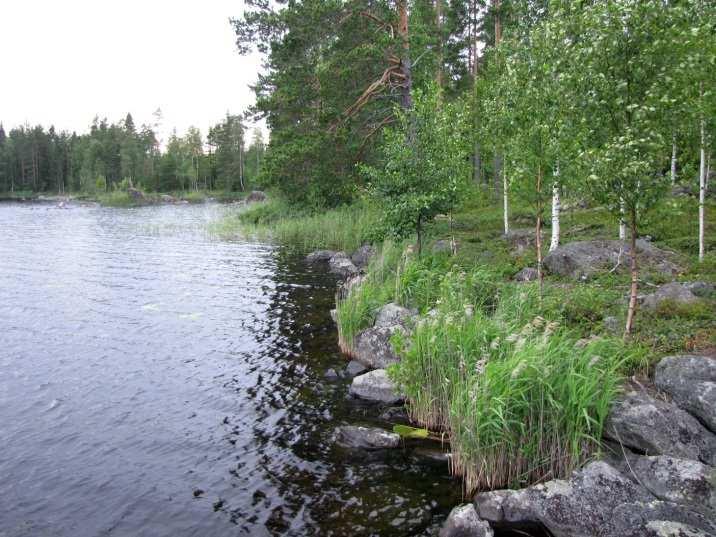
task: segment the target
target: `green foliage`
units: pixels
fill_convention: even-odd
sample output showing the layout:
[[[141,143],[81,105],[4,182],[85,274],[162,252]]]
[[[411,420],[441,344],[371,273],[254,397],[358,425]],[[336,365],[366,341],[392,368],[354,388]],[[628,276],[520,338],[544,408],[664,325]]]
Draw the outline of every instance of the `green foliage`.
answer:
[[[425,439],[429,437],[429,431],[426,429],[421,429],[399,424],[393,426],[393,432],[400,435],[402,438],[413,439]]]
[[[396,237],[404,237],[413,232],[417,233],[419,251],[421,247],[421,234],[423,225],[437,214],[450,211],[456,204],[467,180],[467,171],[466,114],[456,107],[442,101],[438,90],[432,89],[426,93],[416,92],[414,111],[398,113],[398,127],[385,131],[381,160],[374,166],[364,166],[361,171],[369,182],[374,194],[382,203],[385,208],[385,222]]]

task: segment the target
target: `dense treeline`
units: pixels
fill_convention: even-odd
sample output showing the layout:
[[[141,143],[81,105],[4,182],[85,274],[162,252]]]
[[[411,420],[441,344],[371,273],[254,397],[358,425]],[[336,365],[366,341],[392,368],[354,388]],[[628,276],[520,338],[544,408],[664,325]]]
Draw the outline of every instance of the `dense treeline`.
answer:
[[[193,190],[242,190],[255,183],[263,160],[264,143],[261,131],[257,129],[250,135],[239,116],[229,114],[220,122],[210,129],[205,140],[198,129],[192,127],[181,137],[174,130],[163,148],[156,133],[161,113],[155,113],[155,124],[136,126],[130,113],[117,124],[95,118],[88,133],[80,135],[50,128],[22,126],[6,131],[0,123],[0,192],[80,192],[109,191],[130,186],[156,191]]]

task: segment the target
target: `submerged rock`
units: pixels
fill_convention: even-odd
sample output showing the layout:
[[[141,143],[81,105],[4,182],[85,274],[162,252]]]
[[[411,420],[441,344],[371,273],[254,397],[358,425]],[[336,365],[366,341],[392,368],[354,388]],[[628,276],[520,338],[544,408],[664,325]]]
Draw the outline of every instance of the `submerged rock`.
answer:
[[[536,268],[530,267],[526,267],[519,271],[513,278],[516,281],[521,282],[525,282],[536,281],[538,278],[538,272]]]
[[[477,512],[473,504],[468,504],[454,507],[440,531],[439,537],[493,537],[494,533],[489,524],[478,516]]]
[[[616,240],[594,240],[590,241],[575,241],[561,246],[548,254],[544,259],[544,266],[552,274],[571,277],[577,279],[585,279],[601,271],[608,271],[617,268],[621,271],[626,271],[629,267],[629,256],[630,248],[628,243]],[[639,239],[636,243],[637,254],[640,265],[646,269],[658,272],[670,276],[678,273],[682,270],[673,260],[675,254],[660,249],[645,240]]]
[[[672,282],[660,286],[654,293],[645,296],[642,300],[642,306],[647,309],[656,309],[664,302],[680,304],[689,304],[699,301],[698,297],[692,293],[689,289],[682,284],[677,282]]]
[[[417,316],[417,310],[405,308],[394,303],[388,303],[379,310],[377,314],[374,326],[379,327],[392,327],[398,325],[406,326],[413,319]]]
[[[589,464],[566,480],[554,480],[518,491],[504,490],[476,494],[474,502],[480,517],[494,524],[542,524],[555,537],[595,536],[608,537],[638,537],[666,535],[708,535],[716,531],[712,518],[692,505],[659,499],[637,482],[628,478],[612,466],[602,461],[597,461]],[[664,528],[682,527],[693,533],[660,533]]]
[[[336,255],[337,252],[330,250],[318,250],[308,254],[306,257],[306,261],[309,263],[326,262]]]
[[[379,428],[358,426],[341,426],[336,429],[335,434],[336,443],[343,447],[351,448],[374,449],[388,449],[400,447],[400,435]]]
[[[605,424],[604,436],[640,453],[648,455],[664,455],[701,461],[711,465],[716,464],[716,436],[705,428],[691,415],[674,404],[656,399],[643,392],[631,391],[620,396],[614,403]]]
[[[716,359],[704,356],[691,355],[668,356],[662,359],[656,367],[654,380],[657,387],[670,395],[677,405],[694,416],[712,432],[716,433]]]
[[[364,245],[359,248],[352,254],[351,259],[355,266],[359,269],[363,269],[367,267],[371,259],[375,254],[375,248],[370,245]]]
[[[337,275],[342,278],[348,278],[357,274],[358,274],[358,270],[345,252],[338,252],[332,257],[328,261],[330,272]]]
[[[393,326],[377,326],[369,328],[360,332],[355,336],[352,347],[352,356],[357,361],[372,369],[383,369],[392,364],[398,363],[400,359],[394,350],[390,341],[392,336],[397,332],[403,330],[398,324]]]
[[[349,389],[350,394],[361,399],[389,404],[395,404],[403,401],[405,398],[402,394],[398,393],[397,389],[393,383],[388,377],[387,372],[383,369],[378,369],[355,377]]]

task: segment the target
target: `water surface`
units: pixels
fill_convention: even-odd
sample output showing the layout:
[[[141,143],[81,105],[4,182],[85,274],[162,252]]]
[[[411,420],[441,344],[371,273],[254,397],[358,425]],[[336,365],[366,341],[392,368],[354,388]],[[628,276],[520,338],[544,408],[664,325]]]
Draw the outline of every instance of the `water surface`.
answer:
[[[0,537],[311,535],[428,535],[458,498],[460,485],[450,480],[443,465],[426,462],[409,449],[370,455],[337,449],[330,440],[334,426],[345,422],[390,425],[377,419],[380,409],[355,403],[346,396],[347,380],[330,382],[323,377],[327,368],[341,369],[346,365],[336,346],[335,328],[329,317],[336,282],[321,268],[310,269],[300,259],[272,246],[245,240],[225,241],[208,235],[206,226],[225,209],[218,205],[164,206],[133,209],[0,203]]]

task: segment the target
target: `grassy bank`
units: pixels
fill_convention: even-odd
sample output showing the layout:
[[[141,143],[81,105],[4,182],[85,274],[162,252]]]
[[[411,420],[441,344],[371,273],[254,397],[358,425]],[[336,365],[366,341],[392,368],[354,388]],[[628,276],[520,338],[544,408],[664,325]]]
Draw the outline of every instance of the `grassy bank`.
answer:
[[[379,210],[366,203],[359,203],[318,213],[311,213],[297,210],[281,199],[273,198],[266,202],[256,204],[246,209],[238,210],[213,226],[213,231],[223,236],[242,235],[275,241],[305,253],[315,249],[327,249],[353,251],[363,244],[373,242],[376,236],[376,228],[379,216]]]

